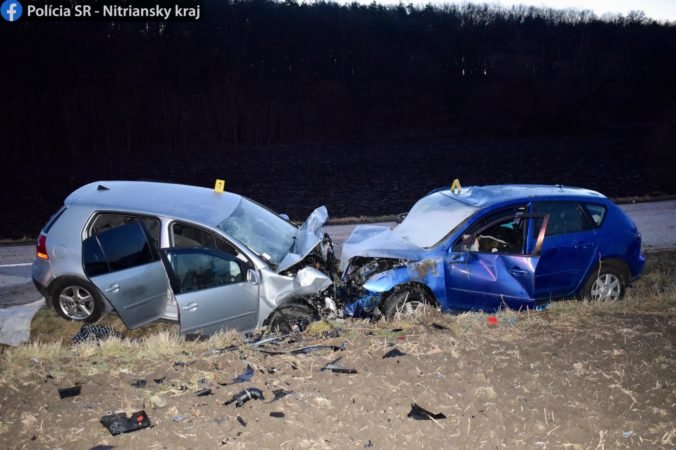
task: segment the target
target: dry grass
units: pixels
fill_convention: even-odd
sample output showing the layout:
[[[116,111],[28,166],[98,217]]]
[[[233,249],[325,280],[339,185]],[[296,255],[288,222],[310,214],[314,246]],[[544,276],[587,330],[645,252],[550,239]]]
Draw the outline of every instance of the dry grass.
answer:
[[[676,260],[674,252],[663,252],[650,255],[646,273],[622,302],[565,301],[555,302],[543,312],[502,310],[494,314],[474,313],[450,315],[428,308],[412,319],[390,322],[380,321],[373,324],[361,319],[337,322],[321,321],[312,324],[305,332],[306,338],[317,338],[328,335],[338,327],[344,340],[361,339],[365,334],[383,342],[406,338],[409,351],[416,352],[416,339],[428,340],[421,335],[434,333],[451,340],[461,338],[466,341],[493,340],[509,341],[517,338],[534,326],[549,325],[561,329],[577,330],[579,323],[595,320],[606,315],[616,316],[649,315],[658,313],[662,316],[673,316],[676,312]],[[71,340],[82,324],[63,320],[51,310],[46,308],[38,312],[33,322],[30,343],[14,348],[7,348],[0,356],[0,385],[15,380],[27,379],[49,373],[57,377],[70,365],[82,364],[84,373],[88,375],[105,372],[114,375],[127,372],[141,364],[149,370],[162,364],[175,362],[186,356],[205,353],[212,349],[224,348],[234,343],[241,343],[242,336],[235,332],[219,333],[204,341],[187,341],[181,337],[175,324],[162,323],[146,326],[136,330],[127,330],[116,315],[106,315],[100,323],[125,332],[125,339],[111,339],[101,342],[72,345]]]

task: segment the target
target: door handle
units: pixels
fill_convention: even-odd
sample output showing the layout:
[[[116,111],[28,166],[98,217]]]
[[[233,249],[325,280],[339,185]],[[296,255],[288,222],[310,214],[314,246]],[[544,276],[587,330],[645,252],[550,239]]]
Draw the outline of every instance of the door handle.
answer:
[[[197,310],[199,305],[197,303],[193,302],[190,303],[182,307],[181,309],[185,311],[193,311]]]
[[[528,271],[515,267],[510,270],[510,273],[515,276],[519,277],[520,276],[526,276],[530,273]]]
[[[105,292],[110,293],[115,293],[119,292],[120,288],[119,284],[116,283],[111,285],[108,288],[104,289]]]
[[[466,256],[466,254],[455,254],[450,257],[450,261],[449,261],[451,264],[464,263],[467,261]]]

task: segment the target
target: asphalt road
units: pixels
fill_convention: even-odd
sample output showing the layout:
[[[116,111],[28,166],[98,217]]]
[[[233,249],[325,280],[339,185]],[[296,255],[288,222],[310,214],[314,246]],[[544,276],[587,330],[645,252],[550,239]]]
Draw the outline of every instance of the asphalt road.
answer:
[[[41,298],[32,283],[30,265],[34,258],[35,245],[22,245],[20,246],[0,246],[0,308],[16,305],[30,303]],[[644,251],[650,251],[676,249],[676,200],[630,204],[620,205],[634,220],[642,234]],[[332,237],[338,256],[343,243],[350,234],[355,225],[332,225],[324,228]]]

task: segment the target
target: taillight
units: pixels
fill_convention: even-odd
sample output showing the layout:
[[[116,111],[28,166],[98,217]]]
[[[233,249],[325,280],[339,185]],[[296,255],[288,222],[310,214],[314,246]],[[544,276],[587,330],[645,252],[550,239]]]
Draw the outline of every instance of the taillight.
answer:
[[[38,238],[37,244],[36,247],[36,257],[40,259],[45,259],[45,260],[49,259],[46,247],[46,235],[41,234]]]

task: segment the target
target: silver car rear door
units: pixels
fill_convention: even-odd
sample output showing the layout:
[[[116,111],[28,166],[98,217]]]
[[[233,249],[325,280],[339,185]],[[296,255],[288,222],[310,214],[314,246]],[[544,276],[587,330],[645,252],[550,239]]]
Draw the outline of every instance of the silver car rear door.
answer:
[[[160,318],[164,311],[170,293],[167,275],[158,252],[151,243],[144,225],[138,221],[103,231],[84,240],[82,252],[84,269],[89,279],[116,310],[124,324],[131,329],[136,328]]]

